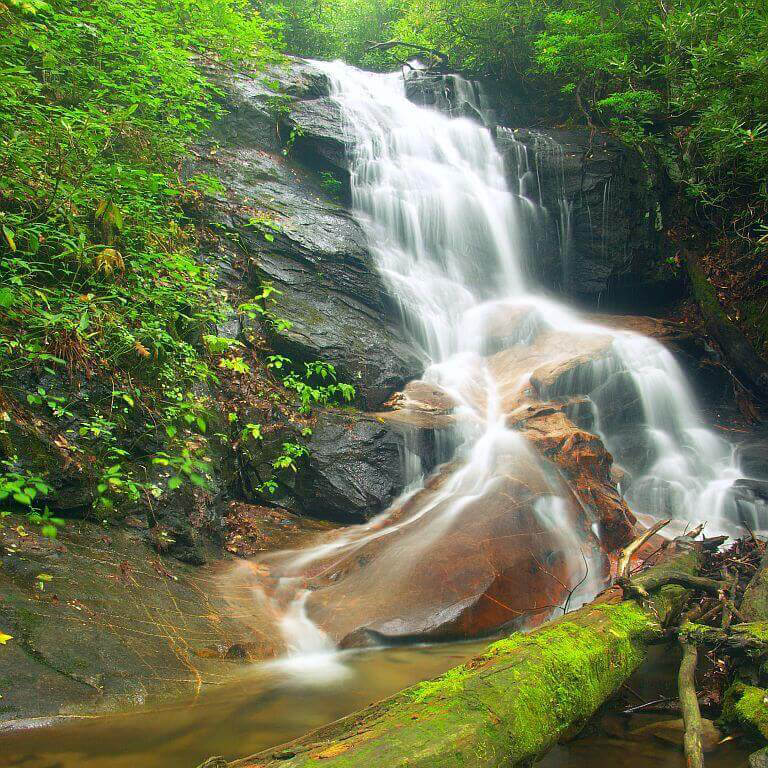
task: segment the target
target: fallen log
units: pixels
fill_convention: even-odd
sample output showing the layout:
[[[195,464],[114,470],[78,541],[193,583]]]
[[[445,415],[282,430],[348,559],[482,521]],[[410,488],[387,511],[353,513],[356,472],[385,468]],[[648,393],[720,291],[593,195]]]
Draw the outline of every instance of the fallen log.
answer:
[[[448,768],[471,765],[480,768],[529,766],[560,739],[579,730],[607,699],[614,695],[643,660],[648,646],[663,636],[666,623],[677,620],[690,593],[684,586],[664,583],[664,575],[695,574],[699,567],[701,546],[688,538],[679,538],[669,547],[663,561],[632,579],[640,587],[652,582],[658,585],[646,601],[624,600],[620,586],[605,591],[594,602],[526,634],[518,633],[490,645],[486,652],[436,679],[424,682],[290,743],[229,764],[231,768],[304,768],[320,764],[329,768],[345,768],[381,765],[390,768]]]
[[[698,650],[696,645],[681,634],[679,641],[682,648],[683,654],[678,676],[678,691],[685,729],[684,736],[684,751],[687,768],[704,768],[702,741],[702,733],[703,725],[695,685],[695,673],[697,664]]]

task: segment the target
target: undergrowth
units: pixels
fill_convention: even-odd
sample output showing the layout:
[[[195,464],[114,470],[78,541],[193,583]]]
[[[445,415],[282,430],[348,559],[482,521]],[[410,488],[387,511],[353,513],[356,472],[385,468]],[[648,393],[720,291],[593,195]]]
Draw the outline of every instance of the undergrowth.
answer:
[[[96,504],[104,514],[121,498],[133,499],[153,488],[131,468],[134,461],[163,468],[168,489],[187,482],[204,486],[209,465],[206,435],[210,403],[205,391],[217,378],[210,351],[201,340],[225,315],[225,297],[217,290],[214,270],[196,260],[196,232],[183,214],[182,205],[203,195],[211,184],[204,177],[181,182],[177,166],[183,153],[220,113],[216,87],[203,75],[200,62],[253,71],[276,58],[276,30],[244,0],[1,0],[0,5],[0,367],[0,416],[5,423],[22,420],[52,422],[89,460],[97,486]],[[0,504],[14,503],[32,509],[32,523],[48,514],[39,503],[49,489],[45,480],[26,470],[10,447],[0,472]],[[57,525],[44,522],[43,532],[52,535]],[[135,450],[138,443],[154,446],[154,450]]]

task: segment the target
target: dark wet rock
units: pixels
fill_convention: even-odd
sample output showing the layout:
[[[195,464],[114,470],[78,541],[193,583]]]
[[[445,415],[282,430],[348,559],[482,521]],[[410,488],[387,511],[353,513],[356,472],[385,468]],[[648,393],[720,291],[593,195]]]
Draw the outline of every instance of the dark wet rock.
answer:
[[[12,420],[4,423],[3,430],[0,434],[0,457],[12,461],[15,468],[41,478],[52,490],[44,499],[51,510],[70,516],[79,516],[90,508],[95,498],[95,479],[92,475],[87,457],[75,447],[65,435],[48,432],[41,426]]]
[[[264,150],[280,150],[287,136],[282,137],[278,125],[285,120],[285,114],[296,101],[302,99],[314,99],[327,96],[329,92],[327,78],[308,63],[298,59],[287,57],[283,63],[269,67],[265,71],[254,74],[235,73],[217,68],[209,72],[221,89],[220,99],[225,114],[212,127],[211,136],[224,146],[256,146]]]
[[[535,277],[552,287],[595,304],[597,300],[636,307],[658,304],[678,294],[681,289],[680,277],[666,262],[666,256],[672,253],[665,237],[662,205],[665,195],[661,172],[648,160],[606,135],[585,130],[566,131],[557,129],[521,129],[502,136],[500,145],[516,185],[521,161],[520,142],[527,148],[526,161],[535,172],[530,176],[532,187],[525,192],[534,200],[541,200],[546,212],[545,222],[539,215],[530,221],[537,230],[530,243],[536,252],[528,266]]]
[[[312,152],[319,164],[342,151],[340,114],[331,100],[318,95],[323,76],[313,71],[310,64],[293,61],[286,71],[295,85],[290,120],[302,120],[302,163],[282,153],[277,128],[279,120],[269,111],[275,92],[246,78],[234,77],[225,82],[234,112],[224,118],[216,129],[223,145],[208,152],[204,146],[188,164],[188,174],[203,172],[220,179],[226,191],[216,194],[203,215],[225,236],[212,243],[210,256],[222,269],[224,284],[242,294],[244,274],[236,265],[242,249],[246,250],[252,291],[257,283],[269,280],[277,290],[269,311],[291,323],[291,327],[276,333],[270,323],[265,326],[275,350],[297,362],[321,359],[335,365],[340,378],[354,385],[365,408],[375,408],[408,380],[418,375],[424,366],[407,341],[368,249],[365,235],[348,210],[323,188],[317,175],[305,163]],[[265,229],[259,222],[275,222],[276,229]],[[248,339],[248,327],[240,330]],[[274,77],[282,83],[279,71]]]
[[[220,643],[207,646],[203,649],[195,650],[195,655],[201,658],[216,659],[238,662],[254,662],[264,659],[264,649],[262,645],[256,642],[239,642],[229,645]]]
[[[737,446],[736,451],[737,462],[747,477],[768,477],[768,436],[761,439],[748,439]]]
[[[404,488],[403,459],[404,441],[398,433],[374,416],[352,412],[337,411],[321,414],[308,443],[309,455],[306,465],[296,478],[296,491],[302,511],[313,516],[340,521],[351,522],[367,519],[384,510]]]
[[[157,555],[148,545],[141,530],[102,527],[85,521],[70,521],[56,540],[44,539],[28,527],[24,537],[15,529],[24,519],[9,518],[0,533],[0,552],[4,552],[0,576],[0,628],[13,638],[0,647],[0,664],[3,695],[0,720],[120,708],[162,698],[193,693],[198,679],[203,685],[219,683],[233,668],[230,662],[198,657],[193,651],[211,645],[230,646],[254,641],[253,630],[236,617],[244,611],[234,611],[219,590],[214,567],[199,568]],[[37,577],[41,572],[53,577],[40,590]],[[211,547],[206,553],[210,559],[216,552]]]
[[[745,479],[743,478],[735,481],[732,486],[734,494],[751,500],[758,499],[762,501],[768,501],[768,480]]]
[[[342,113],[337,103],[328,98],[319,98],[310,100],[302,100],[295,103],[290,112],[289,117],[291,129],[301,131],[294,137],[294,146],[299,153],[311,163],[319,161],[319,165],[324,165],[324,161],[337,169],[345,172],[348,166],[347,159],[347,144],[344,140],[342,126]]]
[[[453,117],[470,119],[484,125],[493,119],[491,115],[484,113],[483,107],[487,106],[483,98],[483,89],[477,81],[467,81],[454,74],[427,73],[419,70],[405,73],[405,96],[414,103],[435,108]]]
[[[641,424],[644,419],[644,413],[641,397],[636,383],[631,374],[625,370],[619,370],[606,377],[604,383],[592,390],[590,397],[596,405],[600,416],[600,429],[606,433],[611,434],[626,427]]]

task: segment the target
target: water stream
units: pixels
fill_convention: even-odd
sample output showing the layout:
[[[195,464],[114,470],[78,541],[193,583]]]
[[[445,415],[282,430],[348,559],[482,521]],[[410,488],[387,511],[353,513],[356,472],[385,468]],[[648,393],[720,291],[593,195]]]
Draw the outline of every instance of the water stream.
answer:
[[[653,339],[592,323],[527,282],[523,275],[526,252],[524,217],[542,206],[532,195],[527,148],[518,146],[519,178],[510,182],[492,133],[478,122],[414,104],[406,98],[402,73],[372,74],[338,62],[316,62],[330,80],[332,98],[341,106],[350,153],[353,211],[366,231],[374,258],[412,338],[429,361],[422,379],[444,392],[454,402],[455,426],[441,437],[441,459],[452,460],[436,490],[425,492],[423,472],[411,456],[410,491],[379,518],[330,537],[312,549],[267,556],[259,565],[269,569],[269,584],[251,578],[256,602],[283,617],[279,623],[289,653],[325,659],[335,644],[356,626],[387,628],[407,615],[414,627],[428,626],[427,612],[453,609],[431,603],[432,589],[421,565],[431,559],[439,564],[448,543],[464,532],[469,539],[496,496],[508,494],[503,484],[516,467],[537,480],[537,496],[529,502],[528,524],[550,540],[562,559],[559,579],[579,588],[569,601],[570,608],[590,598],[601,586],[606,572],[600,561],[598,523],[588,532],[577,530],[568,513],[569,494],[508,422],[511,402],[525,404],[532,371],[508,365],[502,371],[489,353],[500,324],[506,324],[514,356],[524,361],[545,337],[560,356],[603,338],[605,345],[591,363],[574,367],[545,397],[588,393],[597,432],[633,478],[626,497],[635,513],[678,519],[680,527],[706,518],[710,534],[738,529],[739,519],[728,487],[742,475],[730,446],[704,425],[684,376],[670,352]],[[466,99],[475,99],[473,88],[454,76],[453,91]],[[471,540],[450,555],[459,562],[475,544]],[[751,528],[762,529],[761,509],[752,508]],[[347,604],[357,605],[355,619],[344,627]],[[349,565],[355,557],[373,561],[360,570]],[[561,227],[561,250],[567,255],[567,226]],[[506,143],[515,141],[508,130],[501,134]],[[518,370],[511,384],[506,372]]]
[[[250,588],[254,626],[271,627],[282,637],[276,660],[244,673],[239,694],[230,686],[193,707],[169,711],[164,727],[155,715],[125,715],[119,723],[79,721],[47,731],[45,739],[18,733],[8,743],[11,765],[135,766],[137,753],[128,748],[122,761],[118,741],[129,746],[140,731],[142,767],[185,765],[218,750],[233,757],[284,740],[457,663],[475,649],[467,646],[354,653],[337,651],[363,628],[374,641],[406,625],[411,636],[427,635],[450,611],[456,633],[476,586],[463,583],[469,576],[485,586],[488,578],[520,579],[520,592],[526,589],[519,561],[498,564],[498,550],[484,549],[486,541],[531,535],[549,555],[546,565],[569,590],[568,608],[590,599],[607,577],[599,523],[586,530],[575,526],[572,493],[509,422],[510,416],[530,402],[533,370],[547,360],[566,361],[586,348],[594,355],[538,396],[548,398],[588,395],[593,427],[633,479],[625,495],[633,511],[652,517],[674,517],[681,526],[707,519],[709,534],[737,531],[742,514],[727,489],[742,474],[731,446],[705,426],[684,376],[672,355],[655,340],[586,319],[526,281],[523,266],[529,257],[526,221],[546,220],[525,146],[517,146],[519,177],[510,179],[493,134],[478,122],[414,104],[405,98],[403,74],[372,74],[339,63],[316,62],[331,82],[332,96],[341,107],[350,151],[353,210],[366,232],[374,258],[412,339],[429,361],[422,378],[454,403],[452,427],[439,431],[437,470],[428,477],[414,455],[408,457],[410,487],[388,510],[370,522],[328,534],[308,549],[271,554],[233,568],[222,585]],[[598,764],[588,748],[583,759],[562,752],[548,759],[553,766]],[[564,610],[561,593],[529,614],[540,620]],[[765,529],[765,511],[754,504],[748,511],[752,530]],[[467,99],[476,99],[474,88],[458,79],[456,89]],[[678,752],[670,752],[664,765],[681,765]],[[561,239],[568,237],[567,209],[563,209]],[[517,626],[525,626],[528,613],[516,611]],[[503,358],[498,358],[500,327],[504,335]],[[514,134],[501,130],[499,137],[514,144]]]

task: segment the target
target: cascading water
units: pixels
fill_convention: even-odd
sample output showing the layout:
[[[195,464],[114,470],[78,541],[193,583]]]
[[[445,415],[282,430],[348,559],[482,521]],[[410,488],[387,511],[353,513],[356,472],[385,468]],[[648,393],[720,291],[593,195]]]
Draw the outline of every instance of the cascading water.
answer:
[[[331,82],[332,96],[341,107],[350,148],[351,187],[355,214],[367,233],[374,259],[411,335],[430,361],[422,377],[452,399],[455,419],[445,459],[451,459],[427,485],[416,475],[408,493],[377,519],[333,535],[314,548],[266,556],[254,567],[257,575],[245,578],[266,614],[279,617],[289,654],[327,653],[335,641],[353,642],[360,626],[375,640],[406,626],[412,637],[429,636],[435,625],[434,612],[458,635],[474,593],[451,581],[451,566],[470,561],[487,537],[534,537],[549,560],[539,566],[559,584],[577,590],[568,595],[569,607],[592,596],[605,576],[598,523],[579,529],[573,521],[579,513],[563,480],[508,423],[511,413],[526,404],[534,368],[542,362],[536,355],[573,353],[584,338],[607,340],[600,354],[586,366],[576,367],[542,398],[586,394],[594,405],[597,431],[634,477],[628,496],[635,511],[687,520],[709,519],[713,531],[737,523],[723,490],[740,474],[728,445],[702,426],[680,369],[667,351],[652,339],[587,322],[561,305],[534,293],[523,277],[525,250],[523,213],[538,205],[529,196],[531,170],[521,150],[518,189],[509,190],[502,158],[489,131],[474,120],[450,117],[406,100],[402,74],[368,74],[339,62],[315,64]],[[493,584],[524,577],[521,566],[500,561],[497,550],[487,549],[479,560],[464,567],[493,601]],[[497,345],[499,318],[517,318],[505,342],[517,364],[503,366],[488,353]],[[561,610],[560,595],[553,603],[535,606],[534,616]],[[525,612],[502,605],[516,622],[523,621]],[[504,528],[518,514],[521,529]],[[628,430],[641,437],[627,447]],[[445,568],[437,586],[432,572]],[[471,99],[472,87],[456,88]]]

